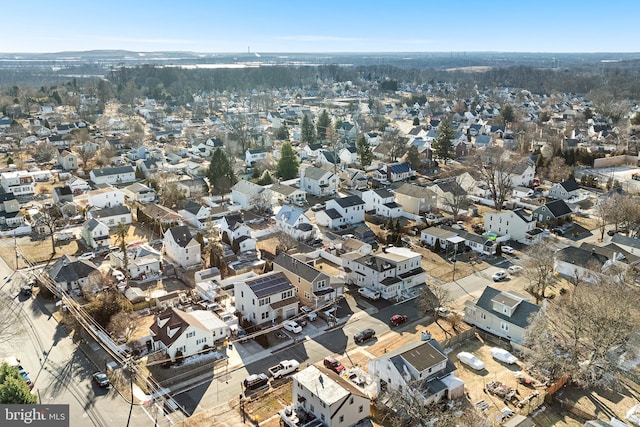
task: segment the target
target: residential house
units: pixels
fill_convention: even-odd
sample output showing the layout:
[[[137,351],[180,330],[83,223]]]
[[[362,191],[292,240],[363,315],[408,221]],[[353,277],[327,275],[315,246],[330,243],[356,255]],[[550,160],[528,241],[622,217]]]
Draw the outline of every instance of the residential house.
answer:
[[[444,399],[456,399],[464,397],[464,382],[455,376],[456,367],[436,340],[431,338],[425,341],[413,342],[386,353],[379,357],[372,359],[368,362],[368,373],[377,380],[377,396],[384,399],[385,390],[399,392],[403,395],[410,393],[413,398],[407,400],[413,402],[417,401],[421,406],[439,402]]]
[[[23,225],[25,221],[24,217],[20,210],[20,204],[13,193],[0,192],[0,224],[5,225],[8,227],[15,227]]]
[[[306,216],[303,209],[298,208],[287,205],[283,205],[275,215],[276,225],[277,228],[288,235],[297,240],[307,241],[316,237],[316,230]]]
[[[126,200],[133,202],[137,202],[143,204],[152,203],[156,201],[157,197],[157,193],[151,188],[141,183],[136,182],[122,189]]]
[[[344,165],[348,165],[359,164],[359,158],[358,160],[357,150],[356,146],[352,145],[348,145],[340,150],[338,156],[340,163]]]
[[[364,256],[358,253],[347,253],[342,256],[343,266],[346,272],[346,279],[351,283],[359,287],[366,287],[380,292],[382,298],[389,300],[396,298],[425,283],[426,274],[421,265],[421,255],[406,248],[400,247],[392,247],[383,249],[383,252]]]
[[[258,208],[263,208],[269,205],[271,201],[271,196],[268,190],[262,186],[246,180],[239,180],[231,189],[231,195],[233,203],[239,205],[242,209],[247,210]]]
[[[564,200],[559,199],[554,201],[548,202],[545,205],[541,206],[533,211],[533,219],[541,223],[552,225],[558,224],[568,219],[572,213],[571,210]]]
[[[499,236],[506,236],[513,240],[524,243],[528,243],[532,240],[530,232],[536,228],[536,221],[532,215],[523,209],[519,208],[512,211],[505,210],[501,211],[487,211],[484,215],[484,227],[486,231],[495,233]]]
[[[576,197],[579,195],[580,187],[577,182],[573,179],[569,179],[552,185],[549,190],[548,197],[556,199],[568,200]]]
[[[161,272],[162,254],[147,244],[143,244],[132,247],[126,251],[127,259],[127,267],[130,277],[135,280],[143,280],[152,277],[158,276]],[[125,268],[124,257],[125,252],[119,251],[109,253],[110,264],[116,268],[123,270]]]
[[[333,172],[323,169],[315,167],[308,167],[300,170],[300,183],[299,188],[304,191],[320,197],[335,194],[337,191],[339,179]]]
[[[322,307],[344,294],[344,286],[340,283],[331,283],[331,277],[308,263],[282,251],[273,261],[273,271],[283,272],[296,289],[296,294],[303,304],[313,308]]]
[[[584,243],[579,247],[574,247],[570,246],[559,250],[555,253],[554,260],[554,271],[558,274],[573,282],[577,281],[589,283],[595,283],[604,275],[615,280],[622,280],[622,275],[628,271],[631,266],[636,266],[640,260],[638,256],[631,254],[615,244],[611,244],[606,246],[598,246],[586,243]]]
[[[507,339],[514,345],[521,345],[527,329],[534,317],[539,311],[541,307],[529,301],[529,297],[509,291],[502,291],[487,285],[479,298],[465,301],[465,308],[464,321],[494,335]]]
[[[345,197],[332,199],[327,201],[325,206],[325,210],[316,212],[316,224],[334,229],[343,226],[347,226],[362,223],[364,222],[365,204],[363,200],[357,196],[349,196]]]
[[[617,233],[612,236],[611,241],[616,246],[622,249],[628,253],[636,256],[640,256],[640,239],[633,237],[624,235],[620,233]]]
[[[407,161],[402,163],[396,163],[390,164],[385,166],[386,172],[386,177],[389,182],[407,181],[410,177],[415,176],[415,172]]]
[[[55,204],[59,206],[65,203],[73,203],[74,195],[72,189],[67,185],[66,185],[62,187],[57,187],[53,188],[52,199]]]
[[[306,193],[304,190],[297,188],[284,184],[278,182],[273,184],[269,188],[271,195],[271,205],[286,204],[306,203]]]
[[[188,200],[184,208],[184,209],[178,211],[178,214],[184,218],[185,222],[197,228],[202,230],[206,230],[207,226],[210,222],[211,212],[210,208],[202,205],[191,200]]]
[[[348,380],[331,372],[325,368],[311,365],[292,376],[293,386],[292,403],[280,412],[280,425],[291,427],[353,426],[359,425],[370,416],[370,401],[365,393]]]
[[[457,179],[443,179],[437,181],[428,187],[436,195],[436,199],[438,202],[438,208],[450,212],[457,210],[462,210],[466,205],[466,199],[467,193],[458,182]]]
[[[269,156],[270,151],[266,148],[260,148],[256,149],[252,149],[246,150],[245,155],[245,162],[247,166],[253,166],[258,162],[267,160]]]
[[[87,210],[87,219],[98,219],[109,227],[115,227],[120,224],[124,224],[128,225],[132,223],[132,217],[130,209],[126,206],[121,205],[117,205],[107,208],[100,208],[92,207]]]
[[[405,183],[394,191],[395,196],[395,200],[402,208],[405,212],[416,215],[421,215],[434,209],[437,207],[437,195],[430,189],[413,184]]]
[[[90,191],[88,195],[88,202],[89,206],[100,208],[107,208],[117,206],[124,206],[124,201],[125,199],[124,192],[118,189],[111,187],[105,187]]]
[[[235,308],[242,314],[243,319],[255,325],[278,322],[298,315],[298,307],[299,303],[296,294],[295,288],[283,272],[273,271],[268,273],[238,281],[234,283]]]
[[[165,253],[169,259],[186,269],[194,267],[200,266],[201,262],[201,247],[199,242],[193,238],[187,226],[175,226],[170,228],[164,233],[163,244]]]
[[[52,266],[44,270],[48,276],[56,285],[58,289],[68,292],[73,291],[80,291],[86,287],[97,285],[100,281],[100,273],[94,262],[87,260],[79,260],[74,257],[66,254],[56,260]]]
[[[394,197],[395,199],[394,193],[386,189],[375,189],[362,192],[361,196],[363,201],[365,202],[365,212],[375,212],[375,214],[388,218],[397,218],[403,215],[402,206],[395,202]]]
[[[154,228],[162,229],[165,230],[175,225],[184,225],[184,218],[176,212],[169,208],[155,203],[149,203],[151,204],[144,205],[138,208],[138,212],[142,213],[147,218],[153,221]]]
[[[523,161],[518,163],[517,163],[512,171],[510,171],[510,180],[512,186],[529,186],[533,183],[535,175],[535,165],[528,161]]]
[[[57,161],[61,168],[66,171],[74,171],[78,169],[78,156],[69,151],[65,149],[60,151],[58,155]]]
[[[368,180],[363,170],[348,168],[339,172],[340,186],[343,188],[354,190],[366,190],[368,186]]]
[[[92,218],[83,223],[81,235],[84,242],[87,246],[93,249],[107,248],[110,243],[110,231],[108,226],[103,222],[98,219]]]
[[[66,184],[70,187],[74,194],[80,194],[86,191],[90,191],[91,187],[86,180],[75,176],[73,176],[68,180],[67,179]]]
[[[217,343],[224,341],[230,334],[230,328],[212,312],[205,310],[196,310],[189,312],[182,311],[174,307],[170,307],[158,315],[150,328],[153,338],[152,348],[157,351],[162,350],[174,361],[181,358],[204,353],[215,347]]]
[[[209,192],[209,188],[207,183],[204,178],[200,177],[197,178],[183,179],[175,183],[178,189],[182,190],[184,194],[187,199],[191,199],[206,196]]]
[[[0,174],[0,184],[4,192],[12,193],[18,196],[29,196],[35,194],[35,183],[31,173],[24,171],[14,171],[10,172],[4,172]]]
[[[434,248],[439,247],[444,250],[447,256],[454,255],[463,251],[469,249],[482,254],[494,254],[496,249],[495,242],[475,233],[470,233],[463,230],[454,229],[447,226],[442,225],[435,227],[429,227],[421,231],[421,241],[429,247]]]
[[[127,166],[108,167],[100,169],[95,169],[90,172],[90,178],[93,183],[98,184],[123,184],[136,181],[135,170],[131,165],[125,165]]]

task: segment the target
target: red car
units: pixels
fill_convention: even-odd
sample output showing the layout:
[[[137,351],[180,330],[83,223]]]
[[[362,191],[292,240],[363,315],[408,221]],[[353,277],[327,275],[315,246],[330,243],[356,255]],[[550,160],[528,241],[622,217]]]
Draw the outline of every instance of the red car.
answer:
[[[390,318],[390,322],[391,326],[397,326],[407,321],[407,317],[406,315],[398,314],[396,315],[395,315]]]

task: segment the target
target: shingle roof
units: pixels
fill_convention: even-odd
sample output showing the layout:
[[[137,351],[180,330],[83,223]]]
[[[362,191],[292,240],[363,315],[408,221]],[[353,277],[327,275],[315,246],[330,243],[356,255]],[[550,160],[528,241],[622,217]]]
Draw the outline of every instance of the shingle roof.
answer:
[[[573,213],[569,207],[564,200],[554,200],[556,201],[549,202],[544,205],[554,216],[554,217],[558,218]]]
[[[88,260],[77,260],[75,257],[64,255],[57,260],[48,271],[49,276],[57,283],[70,282],[75,282],[81,279],[86,278],[91,274],[98,271],[94,263]]]
[[[282,252],[273,260],[273,263],[278,265],[284,269],[293,273],[308,282],[312,282],[320,275],[325,275],[314,267],[286,253]]]
[[[94,218],[104,218],[119,215],[125,215],[131,212],[127,206],[117,205],[109,208],[91,210],[91,216]]]
[[[346,208],[360,205],[364,204],[364,201],[358,196],[353,195],[351,196],[344,197],[342,198],[338,198],[334,199],[339,206],[343,208]]]
[[[327,170],[315,167],[307,167],[304,171],[304,178],[307,179],[319,180],[328,174],[332,174],[333,173]]]
[[[567,192],[571,192],[579,189],[580,188],[578,184],[575,180],[576,179],[570,179],[560,183],[560,184]]]
[[[476,303],[476,306],[483,309],[504,321],[515,325],[524,329],[529,325],[529,320],[530,316],[536,313],[540,310],[541,307],[527,301],[522,300],[517,306],[510,317],[503,313],[493,310],[493,306],[492,302],[495,298],[500,296],[503,292],[497,289],[487,286]],[[507,295],[508,296],[513,297],[512,293]]]
[[[93,175],[97,177],[107,176],[114,175],[130,173],[134,173],[135,171],[133,167],[129,165],[125,166],[104,168],[100,169],[96,169],[92,170]]]
[[[192,237],[188,227],[186,226],[177,226],[169,229],[169,233],[170,232],[175,242],[181,247],[186,247],[188,243],[192,240]]]
[[[205,331],[209,331],[206,327],[192,315],[176,308],[170,307],[158,315],[156,321],[150,326],[150,330],[154,333],[155,339],[161,341],[164,345],[168,347],[176,341],[187,328],[189,325]],[[158,324],[158,320],[166,320],[166,321],[161,328]],[[178,330],[170,337],[168,334],[169,330],[174,330]]]
[[[574,265],[590,269],[597,268],[599,269],[610,259],[606,256],[598,253],[595,249],[589,250],[571,246],[569,246],[559,250],[555,253],[555,259]]]

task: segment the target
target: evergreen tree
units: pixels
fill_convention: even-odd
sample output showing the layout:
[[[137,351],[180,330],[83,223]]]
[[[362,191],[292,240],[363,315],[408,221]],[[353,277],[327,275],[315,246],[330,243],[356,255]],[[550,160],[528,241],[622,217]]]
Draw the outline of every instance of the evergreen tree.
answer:
[[[285,141],[289,140],[290,136],[289,131],[289,129],[286,124],[284,124],[277,130],[276,135],[277,140]]]
[[[317,133],[317,139],[323,141],[321,140],[326,140],[327,130],[331,125],[331,120],[327,111],[328,110],[323,110],[318,119],[316,127]]]
[[[420,121],[418,117],[414,117],[413,122],[413,126],[418,126],[420,125]]]
[[[262,174],[260,178],[256,183],[259,185],[269,185],[273,183],[273,178],[268,170],[265,170]]]
[[[361,166],[364,167],[371,165],[374,157],[371,147],[367,142],[364,135],[360,135],[357,140],[356,145],[356,152]]]
[[[407,160],[411,166],[415,171],[419,170],[421,166],[421,162],[419,152],[417,147],[413,145],[411,145],[407,151]]]
[[[316,142],[316,134],[315,129],[311,121],[307,115],[304,115],[301,126],[301,138],[303,143],[310,144]]]
[[[211,194],[221,196],[228,193],[233,185],[237,182],[237,177],[236,177],[231,163],[222,149],[217,148],[212,155],[210,164],[207,171],[207,175],[211,189]]]
[[[276,176],[286,180],[294,178],[298,176],[298,172],[299,164],[297,156],[290,143],[288,142],[284,142],[281,148],[281,155],[277,165],[276,172]]]
[[[29,387],[19,372],[17,368],[11,367],[6,363],[3,362],[0,366],[0,403],[5,404],[37,404],[38,400],[37,395],[31,393]]]
[[[455,153],[452,141],[454,133],[448,120],[443,119],[438,127],[437,134],[432,146],[436,157],[444,161],[445,166],[448,160],[453,159]]]

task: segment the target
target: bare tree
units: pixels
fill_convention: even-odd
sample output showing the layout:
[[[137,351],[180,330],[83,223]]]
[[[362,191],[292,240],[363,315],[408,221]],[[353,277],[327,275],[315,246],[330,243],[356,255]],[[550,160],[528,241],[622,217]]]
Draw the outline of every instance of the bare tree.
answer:
[[[51,238],[52,250],[52,254],[56,254],[55,240],[54,236],[58,226],[58,220],[62,217],[62,213],[56,205],[43,205],[39,210],[34,222],[38,225],[38,229],[42,234],[47,235]]]
[[[605,196],[601,198],[594,208],[597,224],[601,235],[600,240],[602,241],[604,237],[605,230],[607,225],[611,222],[615,215],[616,205],[616,198],[612,196]]]
[[[98,151],[92,146],[83,145],[76,148],[76,151],[82,163],[85,170],[87,169],[89,160],[93,159]]]
[[[531,351],[527,353],[527,362],[531,368],[550,376],[555,379],[567,374],[578,384],[586,387],[599,386],[611,386],[615,379],[617,356],[626,350],[629,337],[637,331],[637,323],[640,318],[640,291],[634,284],[611,280],[607,275],[599,274],[597,283],[581,285],[556,298],[537,314],[531,323],[524,343]]]
[[[526,251],[528,256],[523,266],[523,276],[527,279],[528,283],[527,289],[536,299],[538,305],[545,297],[545,291],[554,281],[554,264],[555,254],[550,240],[544,240],[528,247]]]
[[[460,212],[460,211],[468,207],[467,193],[461,185],[461,178],[458,176],[449,182],[445,187],[447,191],[444,195],[440,197],[441,203],[445,206],[448,208],[456,220]]]
[[[507,154],[501,149],[494,149],[475,156],[473,160],[478,169],[481,178],[487,185],[497,211],[501,211],[505,201],[510,197],[512,189],[512,174],[515,170],[516,164],[508,159]]]
[[[436,324],[444,331],[445,330],[439,322],[439,318],[437,315],[437,309],[451,304],[452,298],[448,291],[444,288],[436,285],[427,285],[422,290],[417,301],[417,307],[422,313],[433,316]]]
[[[107,326],[107,330],[114,339],[123,339],[125,343],[131,340],[139,328],[139,320],[137,315],[130,311],[119,311],[111,316],[110,320]]]
[[[160,196],[160,200],[163,205],[171,208],[175,206],[181,207],[181,206],[186,199],[186,193],[184,189],[180,188],[176,182],[169,182],[162,186]]]
[[[546,178],[553,182],[560,182],[565,180],[569,178],[572,172],[573,167],[566,165],[564,158],[560,157],[554,157],[544,169],[542,172]]]

